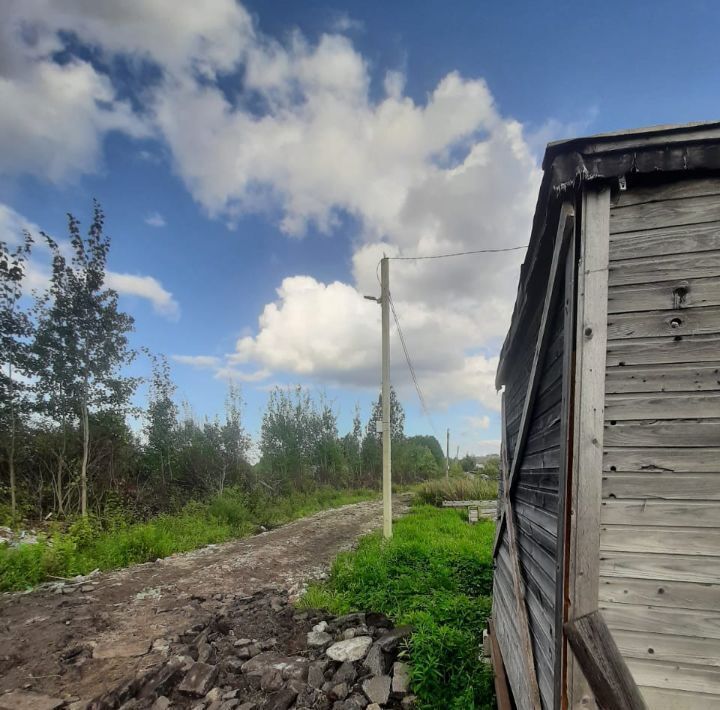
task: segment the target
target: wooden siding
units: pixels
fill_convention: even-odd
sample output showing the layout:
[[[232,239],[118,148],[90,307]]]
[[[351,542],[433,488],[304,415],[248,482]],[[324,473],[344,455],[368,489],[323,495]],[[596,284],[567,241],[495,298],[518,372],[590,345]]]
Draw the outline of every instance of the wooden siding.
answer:
[[[560,427],[563,375],[564,323],[564,290],[562,286],[549,325],[550,339],[544,359],[529,430],[512,499],[517,533],[521,572],[524,583],[536,670],[543,708],[549,710],[555,707],[557,539],[558,519],[558,485],[560,449]],[[507,541],[503,539],[497,556],[494,583],[494,602],[495,626],[517,705],[521,710],[529,706],[518,652],[520,641],[516,618],[511,566]],[[505,404],[509,457],[514,451],[537,338],[541,309],[541,302],[526,332],[520,361],[514,364],[505,392]]]
[[[599,606],[650,707],[665,710],[684,708],[720,709],[720,180],[706,178],[622,192],[611,209],[606,390],[601,520]]]

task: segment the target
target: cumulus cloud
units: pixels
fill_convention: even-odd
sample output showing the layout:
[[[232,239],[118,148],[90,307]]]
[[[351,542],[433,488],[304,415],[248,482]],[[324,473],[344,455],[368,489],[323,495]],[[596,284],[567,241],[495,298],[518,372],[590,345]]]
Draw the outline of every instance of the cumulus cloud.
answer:
[[[121,294],[139,297],[148,300],[152,305],[154,311],[160,315],[164,316],[171,320],[177,320],[180,315],[180,308],[172,293],[165,289],[159,281],[153,277],[139,275],[118,273],[108,270],[106,277],[106,285]]]
[[[220,360],[217,356],[197,355],[180,355],[176,354],[171,356],[174,361],[183,364],[200,369],[215,369],[219,364]]]
[[[166,221],[164,217],[158,212],[153,212],[145,217],[145,223],[153,227],[161,228],[166,226]]]
[[[64,117],[63,81],[74,72],[85,141],[59,152],[51,143],[45,159],[61,153],[52,178],[95,167],[101,138],[111,129],[139,136],[148,132],[163,142],[173,168],[205,212],[231,223],[247,212],[268,214],[288,236],[301,238],[309,228],[333,234],[348,215],[356,226],[351,283],[322,283],[306,275],[289,276],[278,285],[277,298],[262,310],[254,333],[242,337],[222,367],[228,376],[236,369],[247,378],[280,371],[305,378],[359,386],[375,386],[379,359],[379,309],[362,295],[378,292],[376,269],[381,254],[407,257],[523,245],[527,240],[540,174],[531,140],[517,121],[501,114],[485,81],[450,72],[420,101],[406,94],[403,73],[391,68],[384,76],[382,96],[372,95],[370,65],[345,33],[352,27],[341,23],[313,43],[296,31],[281,42],[262,33],[242,6],[232,0],[209,0],[201,5],[157,0],[133,0],[120,4],[29,0],[5,4],[4,36],[12,41],[0,55],[0,77],[6,78],[8,96],[45,93]],[[470,398],[497,409],[492,382],[499,342],[508,324],[522,251],[451,259],[391,262],[392,295],[426,396],[437,408]],[[111,79],[78,58],[60,67],[51,60],[52,53],[64,45],[68,31],[106,57],[121,55],[159,67],[160,79],[143,90],[142,111],[134,113],[114,95]],[[398,384],[409,387],[399,351],[392,351]],[[171,308],[172,299],[155,290],[158,308]],[[40,112],[38,130],[49,134],[51,121]],[[152,292],[150,281],[127,281],[126,285]],[[11,150],[5,164],[7,170],[19,170]]]

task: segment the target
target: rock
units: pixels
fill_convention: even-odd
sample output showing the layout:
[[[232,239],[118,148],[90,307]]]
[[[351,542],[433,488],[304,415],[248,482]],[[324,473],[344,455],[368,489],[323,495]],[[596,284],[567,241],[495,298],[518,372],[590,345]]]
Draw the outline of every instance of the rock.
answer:
[[[322,647],[334,641],[331,635],[324,631],[312,631],[307,633],[307,645],[313,647]]]
[[[329,696],[338,700],[343,700],[348,696],[349,690],[347,683],[342,682],[334,685],[333,686],[330,691]]]
[[[373,704],[368,705],[366,709],[367,710],[381,710],[381,706],[376,703],[371,703]]]
[[[386,616],[384,614],[371,612],[365,615],[365,622],[368,626],[372,626],[376,628],[383,628],[390,629],[393,625],[390,619]]]
[[[392,693],[406,695],[409,691],[410,686],[409,667],[406,663],[400,662],[395,662],[393,666],[392,681]]]
[[[366,622],[366,615],[361,612],[356,612],[336,617],[332,622],[333,627],[337,628],[348,627],[346,626],[365,624]]]
[[[131,639],[121,640],[110,639],[98,642],[93,651],[93,658],[98,659],[125,658],[140,656],[147,654],[151,646],[151,640]]]
[[[246,646],[252,643],[252,640],[247,638],[242,638],[236,640],[233,645],[236,647]]]
[[[223,691],[220,687],[215,687],[207,693],[204,699],[204,702],[214,702],[221,699]]]
[[[388,653],[394,652],[399,646],[400,642],[408,638],[412,632],[412,628],[409,626],[403,626],[389,631],[378,639],[376,643],[382,648],[382,650]]]
[[[200,662],[195,662],[190,668],[183,679],[178,688],[180,692],[198,697],[205,696],[212,687],[215,680],[218,674],[218,667]]]
[[[240,701],[236,699],[230,699],[222,702],[218,710],[237,710],[238,706],[240,705]]]
[[[326,631],[328,627],[328,623],[326,621],[322,621],[312,627],[312,631],[317,632],[324,632]]]
[[[344,701],[343,706],[343,710],[364,710],[368,705],[368,701],[364,697],[360,695],[354,694]]]
[[[303,682],[307,680],[309,663],[307,659],[297,657],[299,658],[289,658],[285,666],[282,670],[282,677],[286,680],[295,680]]]
[[[198,644],[198,661],[204,663],[213,663],[215,660],[215,649],[207,642],[204,641]]]
[[[260,642],[259,645],[261,650],[265,651],[269,650],[273,648],[277,645],[277,638],[270,638]]]
[[[408,710],[415,707],[417,699],[415,695],[408,695],[402,699],[401,704],[403,710]]]
[[[274,668],[270,668],[262,675],[260,687],[264,692],[274,692],[280,690],[283,684],[282,674],[280,670]]]
[[[328,662],[324,660],[318,660],[310,663],[308,670],[307,681],[309,685],[315,688],[321,688],[325,682],[324,672],[328,665]]]
[[[257,707],[257,703],[251,702],[245,702],[238,707],[237,710],[257,710],[258,706]]]
[[[15,690],[0,696],[0,710],[54,710],[65,705],[65,700],[38,693]]]
[[[328,648],[326,652],[327,656],[333,660],[341,662],[349,661],[353,662],[363,659],[366,655],[372,643],[372,638],[368,636],[359,636],[351,639],[342,641],[335,643]]]
[[[376,676],[385,675],[388,671],[390,666],[386,657],[380,646],[376,643],[371,648],[363,662],[363,666],[373,675]]]
[[[248,645],[243,645],[238,648],[236,652],[237,658],[244,660],[251,659],[250,644],[246,644]]]
[[[298,693],[290,687],[286,687],[274,693],[268,697],[263,706],[263,710],[288,710],[294,703]]]
[[[387,675],[373,677],[363,682],[362,688],[369,701],[382,705],[386,704],[389,700],[391,687],[391,677]]]
[[[161,696],[156,699],[154,704],[152,705],[151,710],[167,710],[171,705],[171,701],[165,696]]]
[[[355,637],[356,633],[356,629],[354,628],[350,628],[345,630],[342,634],[342,639],[347,640]]]
[[[357,677],[357,673],[353,664],[349,662],[343,662],[333,677],[333,682],[337,684],[340,683],[345,683],[350,686],[353,684]]]

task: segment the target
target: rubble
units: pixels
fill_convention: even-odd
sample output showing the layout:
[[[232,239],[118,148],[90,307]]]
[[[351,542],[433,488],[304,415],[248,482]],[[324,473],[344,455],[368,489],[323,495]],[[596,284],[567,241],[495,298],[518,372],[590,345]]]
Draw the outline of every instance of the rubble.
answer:
[[[399,657],[412,631],[407,627],[394,628],[389,619],[380,614],[351,614],[335,617],[316,611],[295,612],[287,597],[274,591],[230,600],[204,624],[196,624],[185,632],[160,641],[164,652],[164,662],[124,682],[87,705],[88,710],[312,710],[371,710],[412,708],[415,698],[410,695],[409,668]],[[329,637],[326,644],[311,643],[320,633]]]

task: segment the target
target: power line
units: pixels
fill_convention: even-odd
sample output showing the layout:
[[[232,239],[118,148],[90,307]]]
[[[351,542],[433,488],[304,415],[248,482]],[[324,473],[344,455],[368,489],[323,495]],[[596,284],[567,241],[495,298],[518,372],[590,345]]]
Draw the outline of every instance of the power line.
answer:
[[[460,256],[479,254],[509,252],[527,249],[527,245],[513,247],[475,250],[443,254],[422,256],[404,256],[386,257],[391,260],[416,260],[439,259]]]
[[[437,437],[437,429],[436,429],[417,378],[409,353],[396,310],[391,296],[389,296],[389,302],[407,364],[420,401],[421,407],[431,426]]]

